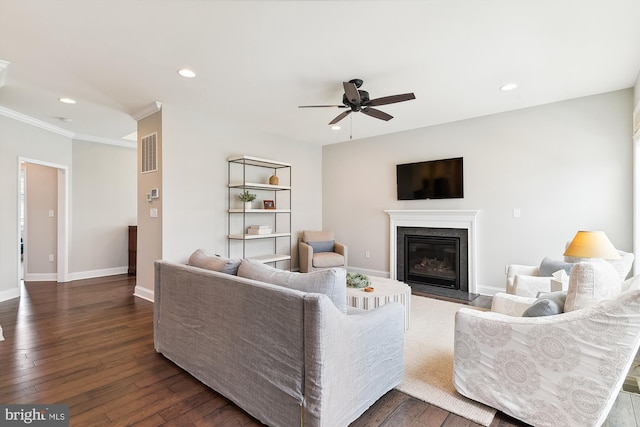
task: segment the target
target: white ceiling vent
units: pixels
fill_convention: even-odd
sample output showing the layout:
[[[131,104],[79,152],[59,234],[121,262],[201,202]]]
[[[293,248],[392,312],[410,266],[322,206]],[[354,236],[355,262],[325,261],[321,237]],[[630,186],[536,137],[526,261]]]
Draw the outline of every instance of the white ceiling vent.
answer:
[[[157,171],[157,133],[153,133],[141,138],[142,153],[142,160],[141,173],[153,172]]]

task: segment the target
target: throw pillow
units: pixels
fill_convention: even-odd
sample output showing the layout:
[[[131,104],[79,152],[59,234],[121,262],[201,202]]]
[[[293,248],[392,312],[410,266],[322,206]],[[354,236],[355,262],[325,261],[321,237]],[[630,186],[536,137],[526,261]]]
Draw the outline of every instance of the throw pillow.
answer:
[[[289,288],[305,292],[322,293],[329,297],[339,310],[345,313],[347,308],[346,299],[346,270],[339,268],[333,268],[315,271],[308,273],[299,273],[282,270],[266,265],[254,260],[243,259],[238,270],[238,276]]]
[[[537,300],[523,312],[522,317],[536,317],[554,315],[563,313],[567,292],[563,291],[556,292],[540,292]]]
[[[565,312],[576,310],[599,303],[601,301],[614,298],[621,292],[621,280],[615,268],[609,263],[601,259],[593,259],[589,262],[583,262],[577,263],[573,268],[569,280],[568,292],[565,307]]]
[[[558,305],[554,300],[542,298],[538,300],[530,306],[523,312],[522,317],[538,317],[545,316],[554,315],[562,313],[562,311]]]
[[[204,249],[198,249],[189,257],[188,265],[206,269],[233,275],[236,275],[241,261],[240,259],[232,259],[219,256]]]
[[[329,240],[331,241],[310,242],[306,242],[307,244],[313,248],[313,252],[316,253],[329,252],[333,252],[334,250],[334,240]]]
[[[576,264],[558,260],[553,260],[547,257],[545,257],[542,261],[539,268],[539,275],[545,277],[550,277],[556,272],[560,270],[564,269],[567,274],[570,274],[571,268]]]

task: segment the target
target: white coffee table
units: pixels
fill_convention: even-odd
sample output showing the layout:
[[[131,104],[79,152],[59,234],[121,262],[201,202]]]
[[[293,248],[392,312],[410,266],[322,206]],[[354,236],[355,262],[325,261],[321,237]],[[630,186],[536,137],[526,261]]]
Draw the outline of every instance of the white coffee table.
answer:
[[[405,308],[405,331],[409,329],[410,323],[410,315],[411,287],[404,283],[391,279],[373,276],[369,276],[371,282],[370,286],[374,288],[374,292],[365,292],[363,288],[351,288],[347,287],[347,304],[352,307],[368,310],[381,306],[389,302],[399,302],[403,304]]]

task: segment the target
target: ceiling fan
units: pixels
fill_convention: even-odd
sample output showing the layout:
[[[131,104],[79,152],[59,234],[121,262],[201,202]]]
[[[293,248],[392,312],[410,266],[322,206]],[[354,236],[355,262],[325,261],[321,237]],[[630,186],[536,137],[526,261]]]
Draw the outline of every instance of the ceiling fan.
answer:
[[[353,79],[348,82],[343,82],[344,92],[342,100],[342,105],[309,105],[299,106],[299,108],[317,108],[321,107],[348,108],[349,110],[343,112],[333,119],[328,125],[332,125],[337,123],[353,112],[361,112],[365,114],[378,119],[388,121],[394,117],[373,107],[378,106],[401,102],[415,99],[414,93],[408,93],[370,99],[368,91],[359,90],[364,81],[360,79]]]

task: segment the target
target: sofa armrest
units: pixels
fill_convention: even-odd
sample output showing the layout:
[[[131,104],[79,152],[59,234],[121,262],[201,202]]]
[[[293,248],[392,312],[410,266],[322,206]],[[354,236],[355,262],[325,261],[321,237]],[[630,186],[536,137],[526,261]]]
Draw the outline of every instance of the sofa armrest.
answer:
[[[300,272],[304,273],[311,272],[312,268],[313,248],[309,245],[301,240],[300,240],[298,244],[299,248],[299,268]]]
[[[539,276],[539,267],[535,266],[524,265],[516,264],[510,264],[507,269],[506,292],[510,294],[516,294],[514,288],[514,277],[517,275]]]
[[[404,306],[396,302],[388,303],[375,309],[349,315],[340,312],[325,295],[307,294],[305,298],[305,326],[304,330],[305,350],[305,393],[304,412],[305,426],[336,426],[347,425],[354,420],[383,395],[401,382],[404,370]]]
[[[550,292],[551,288],[551,280],[554,277],[545,277],[525,275],[517,274],[513,279],[513,294],[516,295],[526,297],[537,297],[539,292]]]
[[[518,274],[522,275],[537,276],[539,275],[539,266],[534,266],[515,264],[509,264],[507,271],[507,277],[512,277]]]
[[[536,298],[525,297],[521,296],[503,293],[498,293],[493,296],[491,310],[493,312],[499,313],[512,316],[520,317],[525,310],[536,301]]]
[[[462,395],[495,408],[532,425],[543,425],[550,415],[556,425],[600,426],[604,421],[616,398],[640,344],[640,292],[631,291],[614,300],[609,300],[587,308],[553,316],[524,318],[463,308],[457,312],[455,321],[454,368],[454,385]]]
[[[334,252],[341,254],[344,258],[344,268],[347,268],[347,260],[348,250],[347,246],[342,243],[336,242],[334,242]]]

